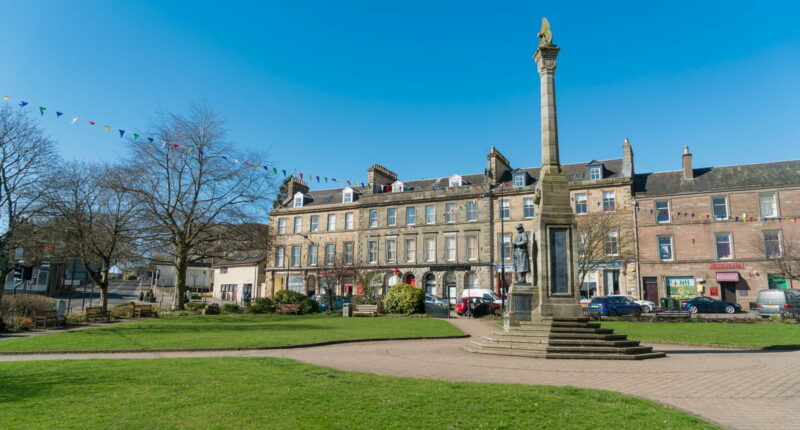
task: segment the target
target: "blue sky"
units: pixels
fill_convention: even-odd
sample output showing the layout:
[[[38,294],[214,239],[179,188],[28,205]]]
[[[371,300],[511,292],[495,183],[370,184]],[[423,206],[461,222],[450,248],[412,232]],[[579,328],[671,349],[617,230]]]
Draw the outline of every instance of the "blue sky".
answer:
[[[367,167],[378,161],[406,180],[482,172],[489,146],[497,146],[517,168],[539,165],[539,80],[532,59],[541,17],[548,16],[561,51],[556,78],[562,163],[620,157],[623,138],[632,138],[638,172],[680,169],[681,146],[690,145],[696,167],[800,159],[800,2],[679,2],[373,2],[327,2],[79,1],[0,2],[0,94],[49,108],[42,123],[67,158],[113,160],[125,153],[118,134],[102,132],[101,123],[132,131],[145,129],[147,115],[160,110],[182,111],[191,101],[206,100],[227,118],[231,139],[241,147],[267,152],[273,164],[315,175],[365,181]],[[67,118],[55,119],[54,110],[64,111]],[[78,115],[82,121],[71,126],[68,118]],[[83,119],[99,123],[90,128]]]

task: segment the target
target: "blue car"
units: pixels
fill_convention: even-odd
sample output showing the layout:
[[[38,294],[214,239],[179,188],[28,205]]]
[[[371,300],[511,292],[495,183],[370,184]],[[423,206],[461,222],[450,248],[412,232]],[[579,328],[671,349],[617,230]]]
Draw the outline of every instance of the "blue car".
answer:
[[[592,315],[613,316],[632,315],[637,317],[641,315],[642,311],[642,306],[636,303],[632,299],[622,296],[595,296],[590,302],[587,307],[587,314]]]
[[[696,313],[700,312],[707,313],[725,313],[732,314],[741,311],[741,306],[735,303],[719,301],[708,297],[698,297],[682,303],[682,307],[692,313]]]

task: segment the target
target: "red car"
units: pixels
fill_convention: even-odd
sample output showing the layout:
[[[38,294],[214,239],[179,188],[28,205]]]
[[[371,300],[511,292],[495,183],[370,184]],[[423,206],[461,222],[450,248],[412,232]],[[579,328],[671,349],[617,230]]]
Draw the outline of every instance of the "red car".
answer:
[[[500,311],[500,305],[496,303],[492,300],[481,297],[465,297],[455,304],[455,310],[458,315],[461,316],[465,315],[470,309],[473,316],[482,316],[490,313],[496,315],[498,315]]]

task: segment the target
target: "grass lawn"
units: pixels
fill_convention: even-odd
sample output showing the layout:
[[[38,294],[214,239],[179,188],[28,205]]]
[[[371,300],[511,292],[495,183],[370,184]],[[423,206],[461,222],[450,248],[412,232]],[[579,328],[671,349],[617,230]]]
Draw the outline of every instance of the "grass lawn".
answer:
[[[658,322],[608,321],[602,323],[602,327],[614,329],[616,333],[627,334],[630,339],[641,340],[698,343],[737,346],[753,346],[778,349],[782,348],[800,348],[800,324],[756,324],[713,322]]]
[[[0,340],[0,351],[25,350],[78,350],[123,349],[252,347],[300,344],[335,340],[410,337],[430,337],[462,335],[461,331],[446,321],[424,318],[345,318],[322,315],[282,316],[275,315],[225,314],[227,315],[171,317],[110,325],[104,327],[32,337],[4,340]]]
[[[616,393],[573,388],[498,384],[459,383],[417,379],[387,377],[341,371],[274,358],[203,358],[199,359],[94,360],[0,363],[0,428],[5,429],[201,429],[246,428],[258,429],[375,428],[456,429],[492,428],[551,429],[589,428],[637,429],[641,428],[682,429],[714,428],[698,418],[653,402]]]

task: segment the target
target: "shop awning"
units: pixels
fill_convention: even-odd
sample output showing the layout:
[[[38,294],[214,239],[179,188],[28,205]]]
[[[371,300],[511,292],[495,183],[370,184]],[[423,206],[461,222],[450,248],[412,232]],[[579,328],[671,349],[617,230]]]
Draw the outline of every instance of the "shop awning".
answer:
[[[716,273],[716,278],[717,282],[739,282],[740,278],[739,273],[737,272],[720,272]]]

